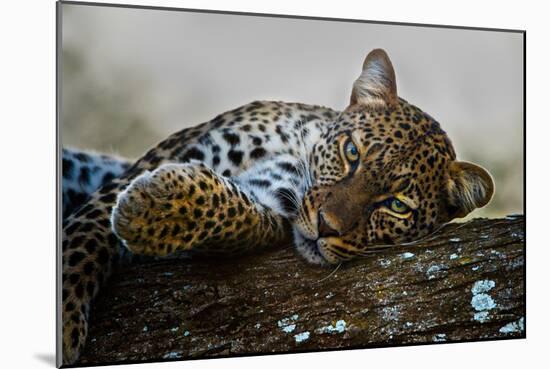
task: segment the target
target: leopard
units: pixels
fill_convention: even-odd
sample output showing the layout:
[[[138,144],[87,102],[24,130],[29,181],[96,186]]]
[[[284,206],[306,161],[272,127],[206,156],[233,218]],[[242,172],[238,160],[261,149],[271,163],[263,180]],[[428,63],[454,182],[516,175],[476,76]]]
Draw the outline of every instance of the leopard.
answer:
[[[125,254],[164,257],[180,252],[209,257],[239,255],[268,249],[283,244],[293,244],[297,255],[311,265],[326,266],[338,264],[425,237],[443,225],[488,204],[494,194],[494,182],[490,173],[480,165],[458,160],[450,138],[432,116],[398,96],[395,71],[387,53],[382,49],[373,49],[365,58],[358,78],[353,83],[348,106],[340,110],[314,105],[276,101],[255,101],[219,115],[207,122],[183,129],[167,137],[135,161],[113,160],[90,153],[62,152],[72,170],[64,167],[63,198],[71,199],[73,209],[64,213],[61,244],[62,252],[62,359],[65,364],[76,363],[86,342],[91,304]],[[81,197],[70,196],[71,183],[79,180]],[[91,185],[92,169],[97,163],[97,180]],[[82,168],[87,168],[90,175],[82,174]]]

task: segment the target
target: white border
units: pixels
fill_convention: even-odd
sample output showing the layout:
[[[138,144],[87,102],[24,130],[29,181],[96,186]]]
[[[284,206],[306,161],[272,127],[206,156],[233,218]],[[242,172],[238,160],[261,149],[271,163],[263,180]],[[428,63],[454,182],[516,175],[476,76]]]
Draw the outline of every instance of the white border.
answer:
[[[12,1],[2,5],[0,31],[2,50],[1,78],[2,92],[2,142],[0,146],[3,170],[1,183],[2,205],[2,244],[0,332],[2,340],[1,367],[52,367],[55,342],[54,266],[55,254],[55,132],[54,128],[55,108],[55,3],[51,0]],[[268,368],[295,367],[341,367],[345,365],[368,367],[448,368],[487,367],[515,368],[533,363],[548,361],[544,351],[548,347],[549,325],[546,311],[548,306],[547,268],[549,245],[544,231],[547,227],[546,182],[548,136],[547,91],[549,66],[547,20],[543,6],[526,5],[527,2],[463,0],[455,1],[348,1],[310,2],[294,0],[246,1],[242,0],[223,1],[205,0],[200,1],[166,0],[162,1],[128,0],[131,4],[345,18],[498,28],[527,29],[528,159],[528,231],[528,292],[527,339],[509,341],[331,352],[325,353],[282,355],[141,365],[140,368],[210,368],[227,367],[250,368],[260,366]]]

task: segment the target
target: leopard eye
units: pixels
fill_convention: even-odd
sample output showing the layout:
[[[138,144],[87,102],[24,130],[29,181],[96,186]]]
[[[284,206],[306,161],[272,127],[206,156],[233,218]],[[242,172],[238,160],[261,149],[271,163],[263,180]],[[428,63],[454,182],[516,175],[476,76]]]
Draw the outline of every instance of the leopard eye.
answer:
[[[396,198],[391,198],[387,200],[387,204],[386,206],[393,212],[399,214],[405,214],[410,212],[411,208],[401,201]]]
[[[350,163],[355,163],[359,158],[359,153],[357,148],[354,143],[350,140],[345,144],[344,150],[346,158]]]

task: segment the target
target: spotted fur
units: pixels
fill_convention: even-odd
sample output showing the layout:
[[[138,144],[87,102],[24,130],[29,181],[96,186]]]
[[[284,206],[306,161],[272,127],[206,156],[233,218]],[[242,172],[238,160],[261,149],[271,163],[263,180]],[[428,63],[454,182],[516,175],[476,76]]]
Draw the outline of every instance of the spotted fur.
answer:
[[[411,241],[425,235],[451,219],[463,216],[488,202],[494,190],[493,182],[489,174],[479,166],[458,161],[449,138],[432,117],[397,96],[394,70],[384,50],[375,50],[367,56],[362,73],[354,85],[349,107],[340,112],[324,107],[282,102],[255,102],[222,114],[210,121],[175,133],[150,150],[119,176],[106,182],[90,195],[88,200],[66,218],[63,230],[63,359],[66,364],[75,362],[85,342],[90,303],[109,276],[123,248],[138,254],[162,256],[178,250],[197,253],[232,255],[293,241],[299,254],[313,264],[332,264],[367,254],[396,243]]]
[[[131,162],[118,156],[101,154],[91,152],[65,148],[62,151],[62,215],[65,220],[73,211],[88,200],[90,195],[99,188],[113,179],[120,176],[131,164]]]

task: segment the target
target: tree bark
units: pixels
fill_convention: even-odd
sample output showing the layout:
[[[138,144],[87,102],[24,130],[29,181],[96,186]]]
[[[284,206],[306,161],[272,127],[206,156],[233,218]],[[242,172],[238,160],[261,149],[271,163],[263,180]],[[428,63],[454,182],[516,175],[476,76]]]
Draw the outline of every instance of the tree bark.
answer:
[[[524,269],[525,224],[523,216],[511,216],[501,219],[478,219],[462,224],[449,224],[434,235],[412,246],[397,246],[392,250],[341,265],[337,270],[308,265],[298,257],[290,246],[240,258],[221,260],[191,260],[172,259],[126,266],[117,272],[94,305],[87,344],[79,363],[85,364],[216,357],[260,353],[275,353],[350,348],[524,337],[525,298]]]

